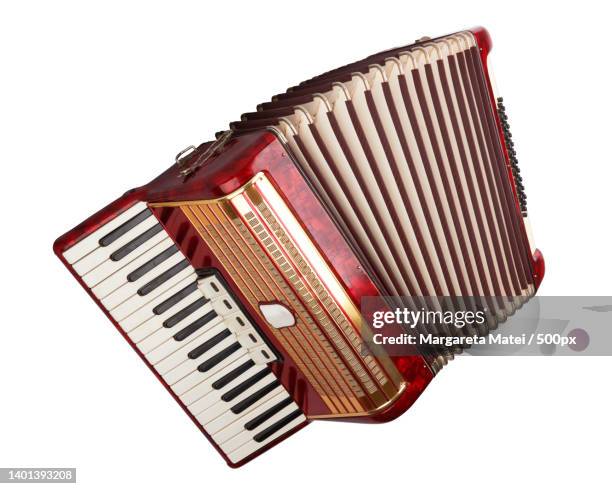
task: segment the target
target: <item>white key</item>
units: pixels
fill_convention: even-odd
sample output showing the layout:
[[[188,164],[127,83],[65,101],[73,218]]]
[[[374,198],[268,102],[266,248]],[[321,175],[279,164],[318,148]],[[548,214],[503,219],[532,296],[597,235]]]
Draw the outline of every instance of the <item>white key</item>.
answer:
[[[248,352],[251,359],[257,364],[267,364],[275,360],[277,356],[275,356],[267,345],[262,345],[262,346],[248,349]]]
[[[230,410],[232,406],[235,405],[252,394],[276,380],[276,377],[270,372],[269,374],[254,385],[242,393],[230,402],[220,401],[210,406],[207,402],[200,404],[194,403],[189,406],[189,410],[196,415],[196,419],[204,426],[206,425],[219,416]],[[200,410],[201,405],[204,405],[204,409]]]
[[[73,268],[81,277],[91,271],[99,265],[108,260],[118,266],[118,262],[112,262],[110,259],[111,254],[128,243],[132,240],[160,222],[152,215],[115,240],[114,242],[107,246],[97,248],[73,264]],[[123,259],[130,261],[129,255]],[[165,234],[163,230],[156,234]],[[136,251],[135,249],[132,253]]]
[[[198,286],[202,292],[206,297],[213,298],[223,295],[227,293],[226,289],[215,275],[212,275],[198,280]]]
[[[188,266],[173,277],[145,296],[141,296],[136,293],[111,311],[110,312],[111,315],[115,320],[120,321],[126,317],[158,297],[166,291],[174,286],[179,282],[188,277],[195,275],[193,268]]]
[[[164,343],[145,355],[149,362],[155,366],[157,371],[162,375],[164,374],[188,358],[188,353],[192,350],[217,334],[222,332],[226,327],[221,317],[217,317],[204,328],[196,332],[191,336],[182,342],[177,342],[173,340],[169,340]],[[219,344],[225,344],[228,340],[232,343],[237,340],[231,335],[224,340]],[[216,347],[210,350],[200,357],[207,357],[209,352],[217,351]],[[198,358],[199,364],[203,361]]]
[[[166,238],[167,234],[162,230],[154,235],[147,241],[134,250],[119,261],[115,261],[108,259],[81,277],[89,287],[94,287],[122,267]]]
[[[247,380],[251,377],[263,371],[268,371],[267,367],[257,366],[253,366],[245,372],[228,384],[222,389],[216,390],[212,388],[202,397],[188,406],[191,413],[197,416],[206,413],[212,416],[214,411],[219,413],[217,415],[228,410],[241,399],[244,394],[254,387],[258,385],[263,381],[267,383],[266,380],[271,374],[270,372],[266,377],[231,401],[226,402],[221,399],[223,395],[238,385]]]
[[[111,310],[132,296],[135,295],[140,288],[175,265],[184,260],[184,256],[178,251],[157,266],[138,279],[132,282],[127,282],[101,300],[102,304],[108,309]],[[189,265],[184,269],[190,269]],[[145,302],[147,299],[143,299]]]
[[[130,332],[155,316],[153,309],[186,287],[195,282],[196,273],[192,273],[186,278],[178,282],[169,288],[149,302],[126,317],[120,320],[120,324],[123,330],[127,332]],[[133,338],[131,339],[136,342],[140,341]]]
[[[259,334],[255,328],[251,327],[240,328],[240,329],[236,331],[236,337],[246,349],[250,350],[265,345]]]
[[[244,444],[237,449],[229,453],[226,453],[229,459],[234,463],[236,463],[263,447],[269,444],[276,439],[302,424],[306,421],[306,417],[302,414],[266,439],[260,443],[252,440]]]
[[[212,304],[209,302],[200,307],[174,326],[170,328],[162,326],[150,335],[137,344],[140,351],[146,354],[162,344],[166,341],[172,339],[178,343],[180,342],[171,338],[182,329],[213,310]],[[208,323],[202,326],[202,328],[206,328]],[[203,299],[201,295],[199,299]]]
[[[214,309],[221,315],[226,316],[232,314],[238,313],[240,310],[236,303],[225,290],[223,293],[212,296],[207,295],[202,292],[204,296],[208,297],[213,300],[219,305]]]
[[[238,310],[234,309],[230,309],[226,308],[224,304],[217,299],[217,305],[215,309],[218,314],[224,317],[227,323],[230,330],[238,334],[242,331],[247,331],[252,329],[250,321]],[[229,312],[231,311],[238,311],[236,312]]]
[[[103,237],[123,224],[146,208],[146,204],[140,201],[119,215],[114,219],[87,236],[63,253],[64,257],[71,265],[100,246],[98,241]]]
[[[207,325],[194,333],[182,342],[168,340],[146,354],[147,359],[153,364],[162,376],[167,372],[183,362],[192,349],[226,329],[230,330],[231,334],[220,343],[208,351],[203,356],[196,359],[198,365],[235,342],[239,342],[244,349],[248,351],[251,347],[257,349],[266,348],[256,331],[252,329],[253,335],[240,335],[231,331],[237,323],[235,319],[241,316],[239,313],[228,317],[217,316]],[[268,348],[270,360],[263,362],[259,361],[255,363],[267,363],[275,358]]]
[[[167,237],[156,245],[148,250],[144,253],[130,262],[123,265],[124,266],[112,274],[96,286],[92,288],[93,293],[99,298],[101,299],[105,297],[122,286],[127,283],[127,276],[133,271],[172,245],[172,240],[168,237]]]
[[[257,364],[264,365],[276,359],[275,355],[269,347],[264,342],[259,335],[259,333],[251,326],[244,327],[238,322],[233,319],[241,318],[240,314],[233,317],[224,319],[228,329],[233,332],[235,338],[248,353],[250,358]],[[237,330],[233,328],[238,328]]]
[[[244,429],[238,434],[221,445],[222,450],[227,453],[231,452],[239,448],[246,443],[252,441],[254,436],[272,425],[298,409],[296,405],[293,403],[287,406],[267,420],[255,429],[251,431]],[[265,446],[267,439],[262,442]]]
[[[201,372],[196,369],[197,365],[192,361],[185,362],[173,369],[164,376],[164,380],[169,383],[176,395],[180,397],[185,404],[190,404],[200,398],[207,392],[206,382],[212,383],[217,379],[223,376],[249,360],[248,356],[244,350],[238,350],[206,372]],[[167,379],[176,379],[175,383],[170,383]]]
[[[255,418],[260,414],[271,408],[284,400],[288,399],[289,395],[283,386],[278,386],[269,394],[255,403],[242,413],[234,414],[230,409],[226,413],[207,424],[204,428],[213,438],[218,444],[222,444],[235,436],[239,433],[245,430],[244,425],[249,421]],[[297,405],[293,405],[297,408]]]
[[[136,344],[162,328],[176,331],[175,327],[169,328],[164,328],[164,322],[198,300],[203,298],[199,290],[196,290],[162,313],[158,315],[153,314],[150,318],[138,326],[129,333],[130,337]],[[163,298],[162,300],[155,302],[159,303],[163,302]],[[173,291],[176,292],[175,287],[173,287]],[[184,287],[176,289],[179,291]],[[203,305],[211,305],[209,303]],[[156,306],[154,306],[149,309],[152,309]]]

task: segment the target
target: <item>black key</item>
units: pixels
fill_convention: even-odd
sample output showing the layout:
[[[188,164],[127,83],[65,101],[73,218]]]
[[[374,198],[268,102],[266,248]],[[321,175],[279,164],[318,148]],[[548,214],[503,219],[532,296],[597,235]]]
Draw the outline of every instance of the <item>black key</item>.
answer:
[[[256,364],[250,358],[249,360],[237,367],[233,370],[223,376],[212,384],[212,388],[216,390],[221,389],[241,375]]]
[[[259,372],[237,385],[221,396],[221,399],[226,402],[230,402],[231,401],[251,387],[255,385],[261,380],[270,374],[269,369],[265,368]]]
[[[163,326],[166,328],[170,328],[172,327],[187,317],[198,309],[204,306],[209,300],[203,297],[200,297],[193,302],[170,317],[163,322]]]
[[[178,248],[173,245],[168,248],[157,255],[130,273],[127,277],[128,282],[133,282],[137,280],[152,270],[171,256],[178,252]]]
[[[157,224],[129,242],[114,252],[110,256],[111,261],[119,261],[150,239],[157,234],[163,229],[161,224]]]
[[[146,295],[177,274],[189,265],[189,261],[186,259],[184,259],[154,279],[150,282],[141,287],[137,292],[141,297]]]
[[[156,315],[160,315],[189,295],[193,292],[197,290],[197,282],[193,282],[155,307],[152,312]]]
[[[138,214],[130,219],[120,226],[101,238],[100,237],[99,244],[100,246],[105,247],[111,244],[123,235],[140,223],[146,219],[153,213],[147,208],[142,211]]]
[[[259,426],[293,402],[291,398],[288,397],[279,403],[273,406],[248,422],[244,426],[245,430],[251,431]]]
[[[231,335],[230,329],[225,329],[211,338],[206,341],[187,354],[190,359],[195,359],[197,358],[218,344],[226,338]]]
[[[246,398],[239,402],[230,409],[235,414],[239,414],[245,410],[250,406],[268,394],[281,384],[279,382],[277,379],[272,382],[266,386],[252,394]]]
[[[237,351],[242,347],[239,342],[235,342],[223,350],[207,360],[197,367],[200,372],[205,372],[209,370],[229,356],[233,353]]]
[[[199,329],[204,326],[217,316],[217,314],[215,311],[211,311],[192,323],[181,330],[172,337],[177,341],[182,341],[189,336]]]
[[[288,424],[292,421],[299,417],[303,413],[299,410],[296,410],[270,426],[253,437],[253,440],[259,443],[263,441],[268,438]]]

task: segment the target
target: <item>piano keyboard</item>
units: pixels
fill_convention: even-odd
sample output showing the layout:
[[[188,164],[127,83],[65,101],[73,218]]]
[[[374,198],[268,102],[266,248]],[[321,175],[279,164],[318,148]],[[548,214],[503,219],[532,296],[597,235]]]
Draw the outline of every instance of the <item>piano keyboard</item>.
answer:
[[[139,202],[64,252],[64,257],[99,301],[232,463],[237,463],[286,433],[306,422],[305,416],[266,364],[278,359],[239,307],[217,273],[213,271],[196,271],[144,203]]]

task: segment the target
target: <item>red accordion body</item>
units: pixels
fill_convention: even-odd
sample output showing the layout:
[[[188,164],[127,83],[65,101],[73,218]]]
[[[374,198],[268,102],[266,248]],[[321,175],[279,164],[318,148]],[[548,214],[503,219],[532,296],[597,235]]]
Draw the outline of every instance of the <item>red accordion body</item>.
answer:
[[[220,143],[203,143],[149,184],[131,190],[58,239],[53,249],[184,410],[232,466],[242,465],[315,419],[332,419],[365,422],[384,422],[395,418],[407,410],[431,381],[438,367],[426,355],[393,356],[383,359],[356,355],[358,341],[346,328],[346,322],[360,336],[359,321],[353,321],[364,297],[393,295],[378,281],[321,197],[298,162],[292,149],[275,130],[249,126],[248,118]],[[111,223],[142,202],[151,213],[150,222],[158,222],[189,270],[212,271],[197,275],[198,280],[219,280],[261,337],[256,344],[273,353],[274,360],[236,362],[237,367],[264,369],[250,377],[237,370],[225,380],[235,391],[220,389],[218,394],[245,404],[253,395],[273,388],[274,400],[263,395],[236,415],[230,413],[232,426],[218,424],[208,430],[219,418],[203,418],[191,407],[203,398],[187,403],[167,379],[173,369],[160,370],[113,312],[123,305],[122,298],[112,299],[113,292],[97,295],[93,271],[76,265],[87,256],[91,256],[92,266],[103,267],[94,258],[104,237],[121,239]],[[486,69],[491,42],[486,30],[479,28],[471,31],[477,44],[487,90],[486,109],[495,125],[495,136],[504,156],[503,170],[512,193],[514,243],[529,251],[527,287],[538,288],[544,273],[543,257],[537,250],[532,253],[523,221],[516,176],[511,163],[512,156]],[[268,302],[282,304],[294,317],[294,326],[272,327],[261,307]],[[108,232],[78,256],[69,252],[105,226]],[[143,262],[140,268],[131,270],[137,284],[155,263]],[[136,234],[131,248],[114,248],[117,253],[138,256]],[[370,57],[365,67],[394,55],[391,51]],[[236,335],[238,347],[245,344],[240,332],[220,332],[208,342],[224,334]],[[276,378],[277,382],[256,389],[260,378]],[[335,76],[332,71],[321,80],[307,82],[319,87]],[[164,293],[167,301],[172,290],[160,285],[150,294]],[[154,281],[145,283],[133,296],[135,302],[146,285],[155,286]],[[218,406],[225,401],[212,397],[206,406]],[[162,305],[152,297],[143,307]],[[299,331],[301,321],[317,323]],[[268,111],[263,124],[275,125],[267,121],[276,113]],[[299,301],[304,312],[298,312],[292,301]],[[160,330],[166,343],[176,341]],[[321,336],[310,335],[317,325]],[[170,357],[157,356],[160,364]],[[197,293],[195,285],[185,293]],[[294,274],[299,275],[299,285],[294,280]],[[283,102],[279,96],[272,104]]]

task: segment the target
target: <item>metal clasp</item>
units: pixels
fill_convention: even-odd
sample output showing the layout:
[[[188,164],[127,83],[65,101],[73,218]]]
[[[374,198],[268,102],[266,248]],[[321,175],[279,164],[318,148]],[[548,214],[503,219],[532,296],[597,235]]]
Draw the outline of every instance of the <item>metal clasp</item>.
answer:
[[[181,168],[183,164],[183,160],[185,159],[188,154],[190,154],[196,150],[196,147],[193,145],[189,145],[177,154],[175,158],[176,165],[180,168]]]
[[[186,155],[191,154],[196,148],[192,145],[187,147],[176,156],[176,163],[180,170],[180,177],[187,177],[205,163],[206,163],[211,156],[222,149],[225,144],[230,138],[233,133],[232,129],[222,133],[215,142],[213,142],[201,155],[200,154],[190,166],[186,167],[181,163],[186,157]]]

